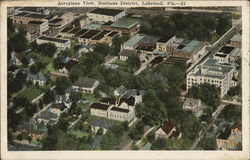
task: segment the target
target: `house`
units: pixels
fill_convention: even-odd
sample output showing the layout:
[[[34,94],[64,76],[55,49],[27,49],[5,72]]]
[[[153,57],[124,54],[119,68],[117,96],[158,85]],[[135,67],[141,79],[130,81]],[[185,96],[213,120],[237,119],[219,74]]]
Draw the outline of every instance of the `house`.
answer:
[[[68,94],[64,94],[66,95],[56,95],[55,98],[55,103],[57,104],[61,104],[62,103],[68,108],[70,108],[72,103],[72,101],[69,97]]]
[[[121,18],[125,16],[125,10],[114,9],[100,8],[96,8],[88,12],[87,13],[88,18],[92,21],[105,22],[110,22],[108,21],[114,22]]]
[[[119,54],[119,59],[125,61],[129,58],[128,57],[136,53],[135,52],[134,50],[122,50]]]
[[[169,120],[166,120],[161,126],[157,131],[156,129],[155,136],[156,139],[161,138],[174,138],[178,139],[181,138],[182,134],[178,131],[177,130],[173,123]]]
[[[206,83],[208,83],[215,86],[220,88],[220,96],[222,97],[227,94],[228,90],[233,86],[232,80],[234,75],[235,70],[235,66],[219,64],[218,60],[207,58],[203,63],[198,66],[195,67],[187,76],[187,90],[191,88],[194,85]]]
[[[120,86],[116,89],[114,91],[114,96],[121,96],[125,93],[127,89],[122,85]]]
[[[66,63],[60,63],[58,64],[58,68],[59,72],[64,74],[68,75],[71,70],[73,66],[77,64],[77,61],[71,60]]]
[[[230,40],[230,45],[234,47],[241,48],[242,44],[241,46],[242,42],[242,36],[239,34],[237,34],[233,36]]]
[[[203,109],[201,102],[201,101],[200,99],[186,98],[186,99],[183,104],[183,110],[189,110],[193,112],[196,117],[200,117],[202,115]]]
[[[100,82],[94,79],[93,79],[86,77],[79,77],[78,80],[73,83],[73,89],[74,89],[79,92],[88,93],[93,93],[95,88],[100,84]]]
[[[56,47],[62,49],[60,50],[65,50],[69,48],[70,48],[71,44],[70,45],[70,40],[68,39],[57,38],[48,36],[42,36],[38,38],[37,37],[36,42],[37,44],[50,43],[55,44]]]
[[[93,51],[95,46],[93,45],[81,45],[79,49],[78,48],[78,53],[85,53],[92,52]]]
[[[30,66],[35,63],[33,59],[34,58],[31,58],[25,54],[23,53],[18,53],[13,51],[12,53],[11,51],[11,58],[10,63],[17,66],[26,65]]]
[[[58,115],[60,115],[62,113],[67,111],[69,109],[62,103],[54,103],[49,107],[49,111]]]
[[[36,74],[28,74],[26,79],[27,81],[31,81],[33,84],[34,85],[38,84],[40,86],[44,86],[47,80],[47,78],[40,72]]]
[[[103,119],[96,119],[98,120],[94,120],[90,123],[91,129],[94,133],[97,133],[99,129],[102,129],[103,130],[103,134],[106,134],[107,130],[113,126],[114,124]]]
[[[55,113],[52,112],[48,110],[45,110],[43,111],[36,116],[36,121],[39,123],[44,123],[45,125],[49,124],[52,125],[57,123],[59,116]]]
[[[27,32],[31,33],[30,34],[34,33],[38,33],[38,35],[41,35],[49,29],[48,22],[46,21],[29,21],[26,26],[27,26]]]
[[[242,138],[241,123],[239,122],[235,122],[232,127],[228,128],[227,128],[221,133],[219,135],[216,139],[217,147],[220,150],[240,150],[242,147]]]

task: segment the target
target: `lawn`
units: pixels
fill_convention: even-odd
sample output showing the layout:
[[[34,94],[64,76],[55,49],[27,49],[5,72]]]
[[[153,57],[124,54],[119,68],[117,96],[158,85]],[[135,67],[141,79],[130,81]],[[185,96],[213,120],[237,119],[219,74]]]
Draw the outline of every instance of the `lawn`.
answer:
[[[49,63],[46,68],[49,72],[57,72],[57,71],[54,67],[52,63]]]
[[[89,135],[88,134],[88,133],[78,130],[71,130],[69,131],[68,132],[68,133],[73,135],[77,137],[77,138],[81,138]]]
[[[41,90],[34,87],[29,87],[22,90],[22,91],[18,93],[15,97],[20,98],[25,98],[30,101],[31,101],[43,93]]]
[[[99,99],[94,96],[94,94],[88,93],[84,93],[82,97],[84,101],[85,100],[92,102],[99,102]]]

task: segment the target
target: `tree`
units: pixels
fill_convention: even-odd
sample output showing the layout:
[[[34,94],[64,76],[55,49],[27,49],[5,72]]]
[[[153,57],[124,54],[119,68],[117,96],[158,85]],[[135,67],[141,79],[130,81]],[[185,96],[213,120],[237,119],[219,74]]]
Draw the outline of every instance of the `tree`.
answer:
[[[116,56],[118,56],[119,51],[120,53],[121,48],[121,44],[127,41],[129,38],[128,36],[124,36],[120,37],[116,36],[118,37],[113,38],[112,43],[113,41],[112,49],[113,47],[113,50],[111,54],[111,55]]]
[[[94,52],[99,53],[101,55],[103,56],[101,57],[106,57],[108,55],[112,52],[112,49],[108,44],[104,43],[100,43],[96,45],[94,49]]]
[[[28,42],[25,36],[25,33],[19,32],[17,34],[12,37],[8,40],[9,43],[8,44],[11,49],[17,52],[22,52],[26,50],[28,46]]]
[[[137,54],[133,54],[129,56],[127,60],[127,63],[131,66],[129,67],[136,68],[140,67],[141,64],[140,59]]]
[[[71,100],[74,102],[75,102],[79,101],[82,97],[82,93],[80,92],[76,92],[78,93],[72,93],[70,96]]]
[[[201,120],[207,122],[209,122],[210,121],[212,117],[213,109],[211,107],[207,106],[208,107],[204,108],[203,113],[201,117]]]
[[[40,44],[38,47],[38,51],[39,51],[46,56],[51,57],[53,57],[57,49],[55,45],[56,44],[50,43],[42,43],[44,44]]]
[[[219,17],[218,22],[216,29],[216,33],[219,35],[221,35],[225,33],[231,26],[231,20],[230,22],[231,19],[229,17],[225,16],[223,17]]]
[[[220,117],[225,119],[226,121],[233,122],[233,123],[241,119],[241,109],[240,107],[235,105],[229,104],[230,105],[226,105],[224,109],[224,111],[223,109],[220,115]]]
[[[214,138],[203,138],[199,144],[199,146],[200,146],[205,150],[214,150],[218,147],[216,147],[216,142]]]
[[[130,138],[135,140],[139,140],[143,134],[143,130],[144,124],[141,122],[139,122],[131,131],[129,134],[129,136]]]
[[[55,99],[55,92],[53,90],[49,90],[47,91],[46,91],[45,95],[44,93],[43,101],[46,105],[47,104],[51,102]]]
[[[64,94],[64,91],[69,87],[70,87],[71,84],[69,80],[65,77],[58,77],[55,82],[56,87],[55,88],[56,92],[59,94]]]
[[[241,87],[242,86],[238,85],[237,86],[230,88],[227,94],[230,96],[234,96],[242,94],[241,93]]]
[[[151,143],[153,143],[155,140],[155,133],[154,132],[150,132],[147,136],[147,140]]]
[[[103,128],[102,128],[98,129],[98,130],[96,134],[98,135],[102,135],[103,133]]]

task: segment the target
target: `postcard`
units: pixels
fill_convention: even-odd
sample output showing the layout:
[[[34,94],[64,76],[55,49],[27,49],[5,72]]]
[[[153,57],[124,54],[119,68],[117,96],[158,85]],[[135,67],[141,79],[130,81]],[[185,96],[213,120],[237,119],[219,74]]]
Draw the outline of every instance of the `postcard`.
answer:
[[[244,159],[249,159],[249,30],[249,1],[125,1],[121,0],[109,1],[66,1],[62,0],[42,1],[26,1],[1,1],[1,68],[1,159],[121,159]]]

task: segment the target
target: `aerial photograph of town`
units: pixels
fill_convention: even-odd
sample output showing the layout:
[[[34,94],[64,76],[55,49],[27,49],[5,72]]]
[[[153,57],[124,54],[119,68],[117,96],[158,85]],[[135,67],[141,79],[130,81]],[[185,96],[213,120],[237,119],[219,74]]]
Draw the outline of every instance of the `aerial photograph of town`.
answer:
[[[8,151],[79,150],[214,150],[222,151],[230,150],[242,150],[242,54],[242,18],[241,7],[114,7],[17,7],[7,7],[7,113]]]

